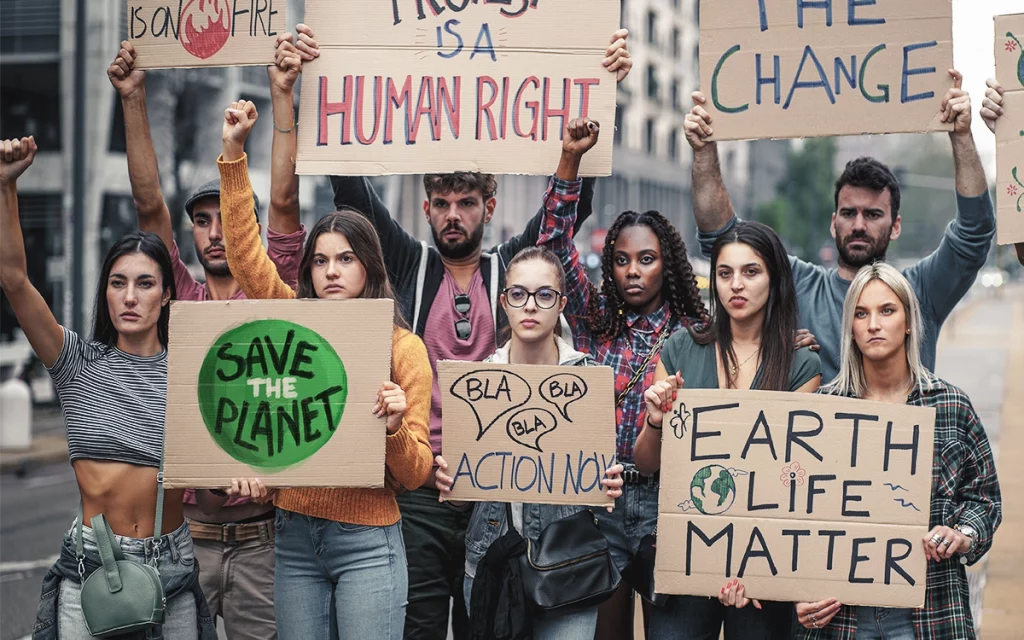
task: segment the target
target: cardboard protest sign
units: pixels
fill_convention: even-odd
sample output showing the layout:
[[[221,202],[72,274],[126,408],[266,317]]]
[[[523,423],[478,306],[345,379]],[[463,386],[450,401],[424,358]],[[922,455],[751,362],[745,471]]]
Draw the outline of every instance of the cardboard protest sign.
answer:
[[[607,505],[615,502],[607,497],[601,483],[606,469],[614,464],[616,438],[613,375],[609,367],[575,367],[495,364],[475,362],[438,361],[437,367],[444,416],[443,453],[454,481],[451,500],[524,502],[554,504]]]
[[[314,30],[322,55],[304,65],[300,106],[296,171],[300,174],[376,175],[463,171],[548,175],[556,168],[565,127],[572,118],[587,115],[605,128],[598,145],[584,156],[580,175],[611,175],[616,78],[602,66],[605,51],[619,23],[619,0],[590,0],[582,12],[578,0],[395,0],[391,2],[358,2],[354,0],[306,0],[306,21]],[[572,27],[583,18],[585,25]]]
[[[126,0],[128,38],[137,52],[136,67],[140,69],[236,66],[273,64],[277,34],[288,31],[285,0]]]
[[[1004,113],[996,123],[997,187],[997,241],[1000,245],[1024,241],[1024,14],[995,16],[995,55],[996,77],[1004,90]]]
[[[818,395],[758,391],[681,390],[663,434],[656,581],[659,593],[717,596],[726,581],[737,577],[745,586],[747,597],[784,601],[816,601],[832,596],[847,604],[905,607],[923,606],[926,582],[926,559],[920,543],[929,525],[935,409]]]
[[[940,102],[953,83],[947,72],[953,66],[951,0],[849,0],[841,1],[779,0],[705,0],[700,3],[700,88],[709,101],[705,106],[713,117],[713,140],[810,137],[854,134],[951,130],[951,124],[940,122]]]
[[[276,300],[172,303],[168,355],[168,388],[165,445],[165,484],[168,488],[228,486],[232,477],[259,477],[272,487],[383,487],[386,421],[371,414],[379,387],[390,378],[393,313],[392,300]]]

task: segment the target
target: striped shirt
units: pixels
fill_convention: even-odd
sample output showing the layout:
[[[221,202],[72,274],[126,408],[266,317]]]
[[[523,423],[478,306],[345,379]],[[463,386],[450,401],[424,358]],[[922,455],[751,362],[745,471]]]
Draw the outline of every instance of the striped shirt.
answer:
[[[65,328],[62,351],[53,366],[49,368],[64,414],[71,463],[79,459],[106,460],[159,468],[163,449],[167,383],[167,351],[154,356],[141,357],[126,353],[112,346],[82,340],[75,332]]]

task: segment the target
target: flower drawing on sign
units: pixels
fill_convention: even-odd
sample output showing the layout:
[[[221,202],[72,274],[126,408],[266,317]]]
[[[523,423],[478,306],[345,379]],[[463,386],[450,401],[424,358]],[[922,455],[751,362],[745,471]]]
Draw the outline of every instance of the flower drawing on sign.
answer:
[[[182,23],[180,39],[183,48],[192,56],[202,59],[210,58],[225,46],[231,31],[231,8],[228,0],[190,0],[180,14]]]
[[[788,466],[783,468],[780,479],[784,487],[789,487],[792,485],[802,486],[805,481],[806,470],[802,468],[798,462],[795,461]]]

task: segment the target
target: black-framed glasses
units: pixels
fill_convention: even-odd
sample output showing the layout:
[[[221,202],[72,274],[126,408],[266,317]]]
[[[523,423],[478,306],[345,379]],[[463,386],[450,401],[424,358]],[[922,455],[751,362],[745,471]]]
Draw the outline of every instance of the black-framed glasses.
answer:
[[[535,291],[530,291],[520,286],[512,286],[503,290],[507,303],[514,308],[521,308],[526,305],[530,297],[533,297],[538,308],[543,309],[551,309],[559,302],[563,294],[555,289],[548,287],[543,287]]]
[[[472,326],[468,318],[461,318],[454,321],[454,324],[457,337],[461,340],[466,340],[470,338],[472,331]],[[471,309],[471,300],[467,293],[461,293],[454,296],[454,303],[456,311],[463,315],[467,315]]]

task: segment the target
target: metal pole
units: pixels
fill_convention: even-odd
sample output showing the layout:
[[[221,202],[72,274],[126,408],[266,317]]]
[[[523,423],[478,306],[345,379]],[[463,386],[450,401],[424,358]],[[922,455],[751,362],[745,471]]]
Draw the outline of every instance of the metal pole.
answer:
[[[71,325],[82,335],[86,331],[84,308],[84,227],[86,212],[85,182],[86,134],[86,67],[87,25],[86,0],[76,0],[76,26],[74,76],[73,160],[73,199],[74,203],[71,217],[73,225],[72,248],[71,285],[72,292]]]

